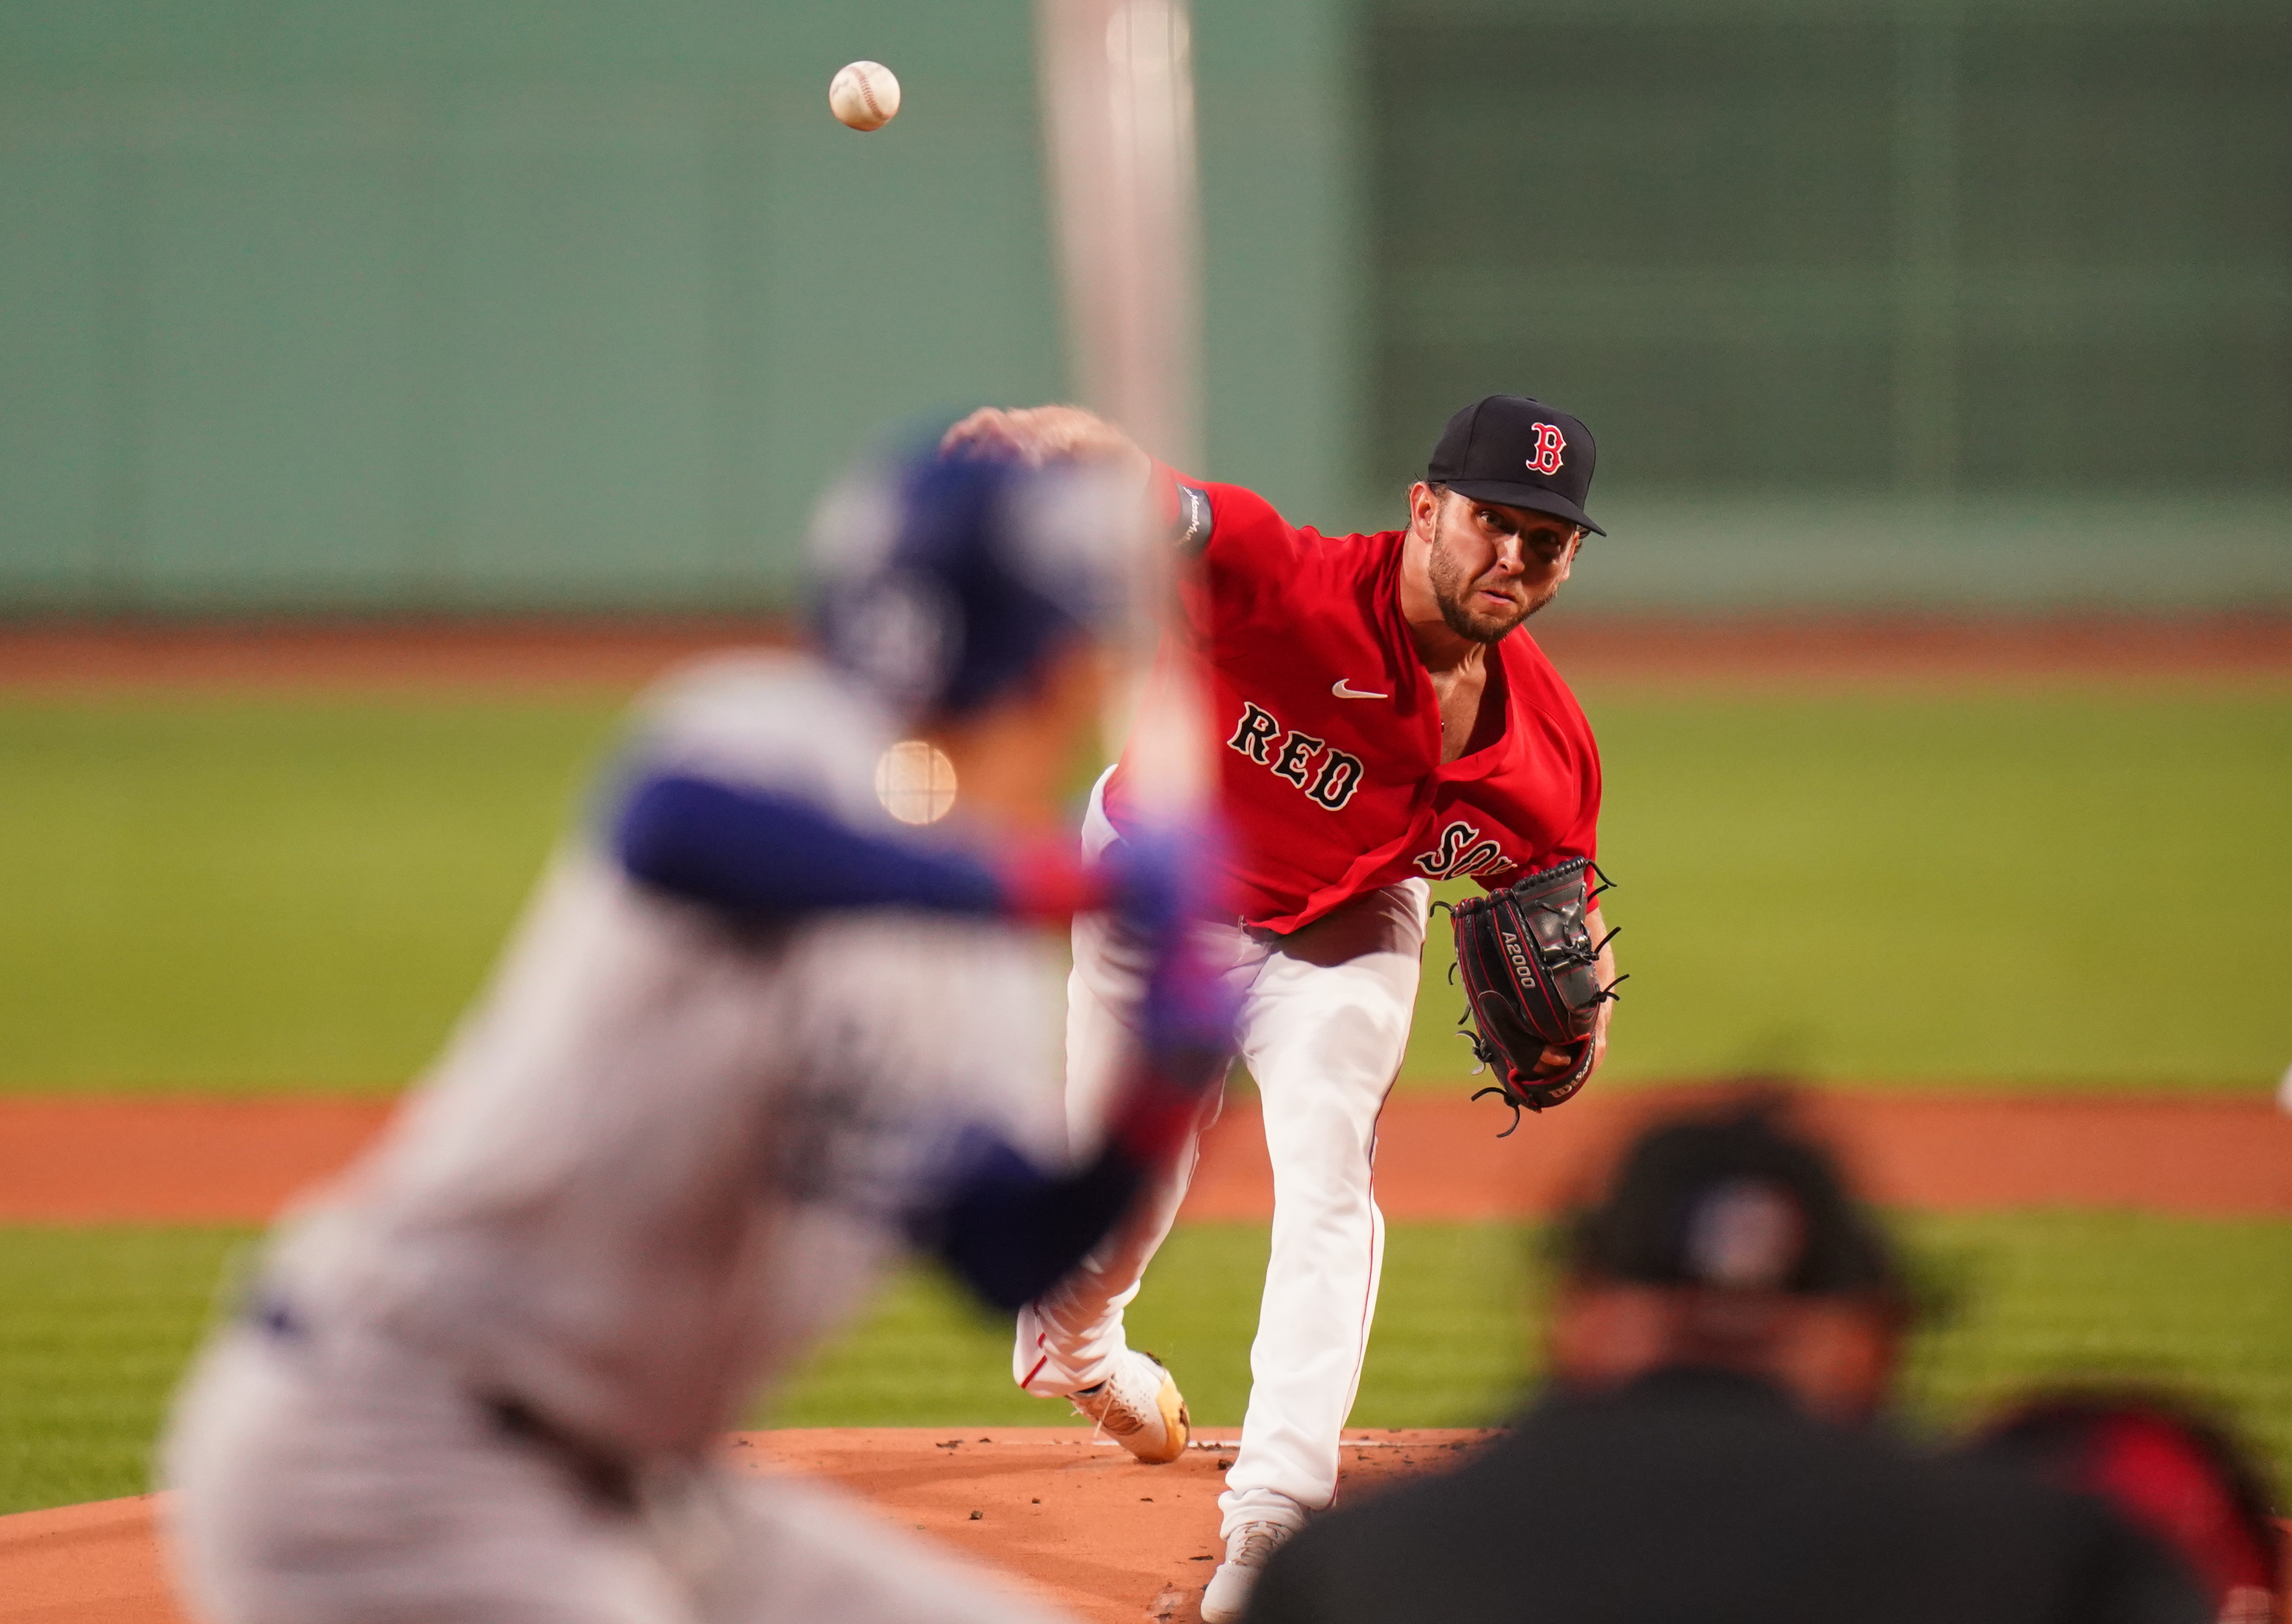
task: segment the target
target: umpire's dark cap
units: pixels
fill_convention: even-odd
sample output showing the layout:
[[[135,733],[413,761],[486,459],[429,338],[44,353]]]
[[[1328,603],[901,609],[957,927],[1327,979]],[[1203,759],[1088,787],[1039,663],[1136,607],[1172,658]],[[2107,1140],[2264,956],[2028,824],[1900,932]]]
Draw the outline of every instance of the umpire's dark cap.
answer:
[[[1881,1225],[1852,1193],[1830,1152],[1789,1123],[1787,1097],[1764,1094],[1735,1099],[1721,1108],[1666,1118],[1643,1131],[1626,1151],[1599,1201],[1575,1215],[1563,1234],[1563,1262],[1578,1278],[1667,1286],[1768,1290],[1794,1296],[1863,1296],[1906,1311],[1909,1299],[1899,1259]]]
[[[1606,534],[1584,510],[1594,469],[1596,448],[1591,432],[1579,419],[1528,397],[1492,395],[1463,408],[1449,420],[1430,457],[1425,478],[1473,499],[1523,508],[1556,516],[1598,534]]]

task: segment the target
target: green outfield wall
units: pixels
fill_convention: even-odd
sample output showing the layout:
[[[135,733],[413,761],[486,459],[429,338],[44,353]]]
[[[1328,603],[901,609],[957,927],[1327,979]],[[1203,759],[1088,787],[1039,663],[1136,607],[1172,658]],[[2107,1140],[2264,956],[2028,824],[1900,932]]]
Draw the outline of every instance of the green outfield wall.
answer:
[[[1333,525],[1383,522],[1445,411],[1479,391],[1527,388],[1568,404],[1602,432],[1598,512],[1613,533],[1571,590],[1596,604],[2292,602],[2292,11],[2255,0],[1197,0],[1207,249],[1210,473],[1257,484],[1298,517]],[[1062,391],[1024,0],[657,0],[653,3],[17,0],[0,10],[0,612],[716,606],[784,598],[818,486],[876,427],[910,414]],[[826,116],[828,74],[862,54],[898,69],[908,108],[888,131],[860,138]]]
[[[1368,26],[1376,355],[1370,367],[1378,475],[1397,481],[1454,402],[1526,379],[1574,406],[1602,434],[1600,515],[1614,536],[1578,577],[1577,599],[1688,606],[1796,599],[1931,602],[2244,604],[2292,599],[2292,6],[2256,0],[1382,0]]]

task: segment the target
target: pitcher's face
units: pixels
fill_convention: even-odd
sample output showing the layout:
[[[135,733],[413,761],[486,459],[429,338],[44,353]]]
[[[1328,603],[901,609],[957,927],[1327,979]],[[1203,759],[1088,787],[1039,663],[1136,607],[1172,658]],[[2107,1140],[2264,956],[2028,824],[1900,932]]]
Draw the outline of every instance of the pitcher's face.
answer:
[[[1439,494],[1430,518],[1428,576],[1443,619],[1456,634],[1484,644],[1497,641],[1551,601],[1569,576],[1583,532],[1571,523],[1532,510],[1470,498],[1452,490]]]

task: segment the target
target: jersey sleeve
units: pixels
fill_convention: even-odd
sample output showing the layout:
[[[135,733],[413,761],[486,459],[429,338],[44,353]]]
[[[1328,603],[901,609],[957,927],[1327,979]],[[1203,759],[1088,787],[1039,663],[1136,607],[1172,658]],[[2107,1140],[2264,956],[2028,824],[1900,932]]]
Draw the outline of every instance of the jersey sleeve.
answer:
[[[739,917],[774,917],[838,909],[908,907],[941,912],[997,916],[1010,910],[1006,886],[986,863],[961,851],[931,849],[846,824],[808,801],[674,772],[645,775],[630,784],[612,823],[609,844],[625,873],[658,891]]]
[[[1594,737],[1586,723],[1583,731],[1581,746],[1584,756],[1582,794],[1577,822],[1562,841],[1562,856],[1579,856],[1596,860],[1598,854],[1598,827],[1603,789],[1602,766]]]
[[[1021,852],[976,852],[923,837],[888,820],[874,796],[874,765],[884,746],[883,723],[807,660],[766,658],[715,662],[672,682],[645,704],[609,780],[599,818],[601,844],[629,878],[653,892],[740,919],[779,919],[830,910],[902,907],[952,915],[1062,918],[1094,895],[1065,844]]]
[[[1289,524],[1263,497],[1242,486],[1192,480],[1157,463],[1154,476],[1166,494],[1163,505],[1169,521],[1173,545],[1190,565],[1181,578],[1180,599],[1190,629],[1198,639],[1209,635],[1214,603],[1216,621],[1229,627],[1248,622],[1273,609],[1311,536]]]

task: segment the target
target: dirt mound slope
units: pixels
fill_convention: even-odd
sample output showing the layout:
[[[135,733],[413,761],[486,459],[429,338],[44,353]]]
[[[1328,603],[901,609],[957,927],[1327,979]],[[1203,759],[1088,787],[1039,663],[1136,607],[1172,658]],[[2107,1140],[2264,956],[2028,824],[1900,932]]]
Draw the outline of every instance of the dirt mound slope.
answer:
[[[153,1530],[156,1496],[141,1496],[0,1517],[0,1620],[7,1624],[178,1624],[181,1616],[166,1590]]]
[[[886,1518],[1005,1575],[1062,1610],[1097,1624],[1192,1621],[1217,1553],[1220,1462],[1231,1462],[1231,1438],[1208,1438],[1169,1466],[1141,1466],[1116,1446],[1080,1428],[1021,1428],[965,1433],[921,1429],[804,1429],[734,1434],[730,1457],[742,1472],[795,1471],[832,1480],[873,1502]],[[159,1497],[147,1496],[0,1517],[0,1624],[182,1624],[169,1591],[154,1531]],[[1453,1462],[1487,1432],[1347,1432],[1340,1496],[1372,1491],[1378,1484]]]
[[[861,1494],[901,1524],[1018,1576],[1051,1603],[1093,1620],[1197,1620],[1200,1595],[1219,1555],[1217,1497],[1232,1455],[1231,1434],[1198,1439],[1180,1460],[1163,1466],[1142,1466],[1112,1442],[1074,1428],[988,1429],[964,1434],[941,1429],[794,1430],[736,1435],[736,1458],[759,1470],[794,1469],[829,1478]],[[1383,1483],[1454,1462],[1487,1432],[1348,1430],[1341,1467],[1340,1499],[1372,1492]]]

